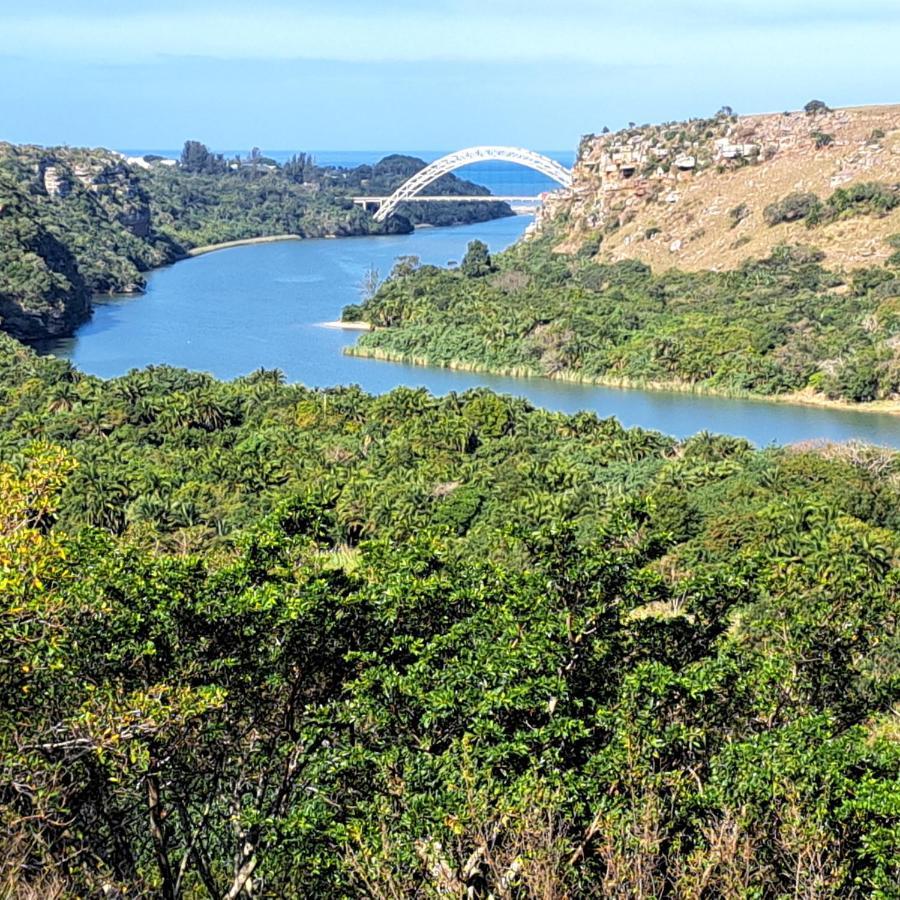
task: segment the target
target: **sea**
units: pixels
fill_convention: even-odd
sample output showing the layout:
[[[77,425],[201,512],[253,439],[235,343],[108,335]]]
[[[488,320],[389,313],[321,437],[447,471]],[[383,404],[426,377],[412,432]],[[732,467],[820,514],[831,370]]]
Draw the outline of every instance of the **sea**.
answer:
[[[487,187],[493,194],[500,195],[530,197],[558,189],[559,185],[539,173],[516,164],[490,161],[462,167],[453,173],[459,177]],[[310,152],[317,164],[323,167],[354,168],[363,165],[373,165],[385,157],[395,153],[417,157],[429,163],[451,151],[415,150],[383,151],[379,150],[348,151],[344,150],[305,151],[291,150],[269,151],[261,149],[261,154],[282,164],[299,152]],[[126,156],[142,156],[152,154],[174,159],[179,158],[181,151],[173,149],[120,149]],[[576,155],[575,151],[537,151],[569,168],[574,164]],[[248,156],[248,150],[214,150],[228,159]]]

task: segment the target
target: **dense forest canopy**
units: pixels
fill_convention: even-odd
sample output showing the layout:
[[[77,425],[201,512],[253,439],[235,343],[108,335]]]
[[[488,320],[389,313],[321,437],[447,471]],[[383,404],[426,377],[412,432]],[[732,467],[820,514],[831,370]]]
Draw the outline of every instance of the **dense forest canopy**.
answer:
[[[594,260],[595,244],[570,257],[552,252],[557,237],[550,231],[485,262],[483,247],[475,246],[457,270],[425,266],[392,279],[362,305],[346,308],[344,318],[366,320],[376,329],[362,337],[355,352],[436,365],[467,367],[495,372],[556,377],[604,383],[657,384],[734,394],[777,395],[802,393],[858,403],[900,398],[900,253],[885,265],[840,272],[824,269],[820,252],[809,246],[780,246],[768,259],[748,260],[738,269],[722,272],[654,271],[636,259],[604,264]],[[900,234],[891,239],[900,247]]]
[[[701,434],[682,442],[585,414],[562,416],[481,389],[440,399],[406,388],[375,398],[352,388],[311,391],[264,369],[231,383],[161,366],[103,382],[0,336],[0,798],[3,891],[14,896],[307,897],[893,897],[900,877],[900,757],[897,710],[900,682],[900,458],[858,445],[756,450],[742,440]]]

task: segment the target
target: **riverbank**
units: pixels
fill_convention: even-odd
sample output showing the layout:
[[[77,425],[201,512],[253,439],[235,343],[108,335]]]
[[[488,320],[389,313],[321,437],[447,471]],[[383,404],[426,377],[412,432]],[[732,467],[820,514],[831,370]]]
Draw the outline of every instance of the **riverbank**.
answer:
[[[96,304],[94,314],[74,338],[45,345],[41,350],[71,361],[81,371],[104,378],[116,378],[135,368],[163,364],[212,374],[229,381],[261,368],[282,370],[287,381],[311,388],[354,384],[370,394],[384,394],[400,386],[426,389],[436,396],[482,388],[521,397],[535,407],[568,414],[583,410],[604,418],[615,417],[625,424],[684,438],[701,430],[744,437],[759,447],[819,440],[841,443],[855,439],[900,450],[900,421],[895,415],[855,415],[853,409],[832,409],[705,396],[698,393],[628,390],[543,378],[506,378],[436,367],[406,366],[343,355],[343,347],[356,344],[363,331],[321,326],[336,319],[340,310],[359,301],[359,285],[371,268],[388,272],[399,255],[416,255],[427,265],[442,265],[476,236],[496,254],[517,239],[528,220],[523,217],[452,229],[426,229],[413,234],[342,241],[307,240],[246,248],[239,252],[210,254],[203,265],[170,266],[151,272],[146,290],[150,301],[110,297]]]
[[[848,411],[900,416],[900,400],[879,400],[866,403],[855,403],[843,400],[834,400],[812,392],[794,392],[776,395],[765,395],[746,391],[718,389],[700,385],[674,381],[658,381],[585,375],[565,370],[549,375],[518,367],[495,367],[455,360],[448,363],[438,363],[427,358],[375,348],[362,347],[357,344],[343,348],[344,355],[362,358],[456,371],[525,379],[537,379],[610,388],[686,394],[787,405],[814,407],[838,411]]]
[[[352,321],[335,320],[320,323],[320,327],[353,331],[372,331],[372,324],[362,321]]]
[[[240,246],[270,243],[284,241],[298,241],[303,239],[300,235],[292,234],[277,235],[240,239],[212,244],[199,246],[187,251],[186,258],[194,257],[217,251]]]

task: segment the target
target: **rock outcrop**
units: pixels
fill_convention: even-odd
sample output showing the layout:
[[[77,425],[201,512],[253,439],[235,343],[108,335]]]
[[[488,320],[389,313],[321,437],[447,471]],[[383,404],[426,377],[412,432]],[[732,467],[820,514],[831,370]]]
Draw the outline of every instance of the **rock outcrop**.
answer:
[[[735,117],[726,110],[709,119],[630,128],[620,132],[586,136],[581,142],[572,188],[550,195],[532,231],[555,233],[561,252],[574,252],[589,243],[599,244],[598,254],[605,259],[638,258],[657,266],[694,270],[731,268],[750,256],[765,256],[780,243],[815,243],[831,265],[857,265],[885,259],[892,251],[885,238],[900,231],[900,208],[880,217],[844,217],[811,231],[803,221],[769,226],[763,217],[765,207],[795,192],[811,192],[824,202],[837,188],[864,182],[900,183],[900,105]]]
[[[90,295],[97,292],[134,292],[144,288],[142,272],[178,257],[178,250],[169,239],[153,232],[149,197],[137,174],[120,155],[110,151],[11,145],[0,142],[0,303],[0,327],[17,337],[31,339],[68,334],[90,313]]]

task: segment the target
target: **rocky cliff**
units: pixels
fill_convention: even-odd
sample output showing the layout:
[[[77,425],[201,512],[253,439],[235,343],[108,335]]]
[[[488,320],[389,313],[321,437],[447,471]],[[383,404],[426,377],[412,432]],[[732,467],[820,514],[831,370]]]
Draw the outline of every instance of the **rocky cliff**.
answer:
[[[689,270],[733,268],[749,257],[765,257],[781,243],[814,245],[825,253],[826,265],[854,267],[882,262],[897,251],[888,239],[900,232],[900,105],[832,110],[814,102],[808,111],[735,117],[726,108],[713,118],[630,128],[620,132],[586,136],[581,144],[571,189],[551,195],[533,229],[554,234],[560,252],[586,252],[608,261],[634,257],[661,268],[675,267]]]
[[[68,333],[89,315],[92,292],[134,292],[144,287],[142,271],[176,258],[179,251],[170,240],[152,232],[149,199],[137,175],[119,155],[109,151],[22,146],[0,143],[0,282],[0,326],[15,336],[30,339]]]

